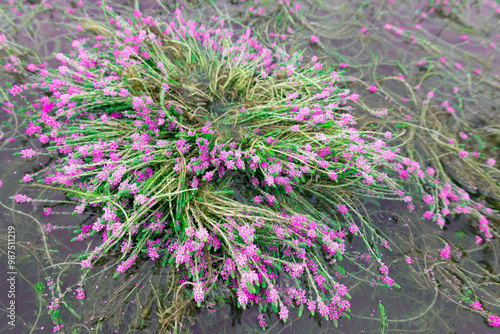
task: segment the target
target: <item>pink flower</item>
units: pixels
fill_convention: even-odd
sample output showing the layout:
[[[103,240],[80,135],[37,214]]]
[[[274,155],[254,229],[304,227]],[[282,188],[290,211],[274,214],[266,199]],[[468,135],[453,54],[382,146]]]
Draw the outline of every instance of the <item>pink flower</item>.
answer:
[[[494,166],[496,164],[496,160],[492,158],[489,158],[486,163],[487,165]]]
[[[428,220],[430,220],[434,217],[434,213],[432,211],[428,211],[424,213],[423,216],[424,217]]]
[[[43,209],[44,215],[48,216],[49,215],[53,214],[53,212],[52,208],[48,207],[47,207]]]
[[[28,183],[28,182],[32,182],[33,180],[32,176],[29,174],[25,174],[23,177],[23,182]]]
[[[23,203],[32,201],[33,200],[26,195],[22,194],[16,194],[14,197],[15,202],[19,203]]]
[[[468,152],[464,150],[463,150],[459,152],[459,155],[461,158],[468,157]]]
[[[280,319],[284,320],[285,322],[288,317],[288,313],[289,313],[288,309],[284,306],[281,306],[281,309],[279,313],[280,317]]]
[[[428,92],[427,97],[428,98],[433,98],[435,94],[433,93],[435,92],[432,91]]]
[[[138,18],[142,17],[142,15],[141,11],[140,11],[136,9],[135,9],[133,13],[133,15],[137,17]]]
[[[459,38],[463,41],[466,41],[468,39],[468,35],[463,35]]]
[[[388,131],[384,134],[384,136],[386,139],[390,139],[393,138],[392,132]]]
[[[86,295],[85,297],[85,292],[83,288],[81,287],[80,287],[75,290],[77,293],[76,299],[81,300],[85,299]]]
[[[491,315],[488,318],[489,325],[495,327],[500,327],[500,317]]]
[[[16,85],[14,85],[10,90],[9,88],[9,93],[10,91],[11,95],[15,96],[22,92],[22,91],[21,87],[20,87]]]
[[[430,204],[434,202],[434,197],[432,195],[426,194],[428,195],[424,195],[423,200],[424,198],[424,201],[426,204]]]
[[[369,91],[372,92],[376,92],[378,89],[376,86],[372,85],[371,87],[370,85]]]
[[[23,158],[30,158],[36,155],[36,152],[32,149],[25,149],[20,151],[22,159]]]
[[[451,248],[448,243],[446,245],[441,252],[441,257],[448,259],[450,256],[451,252]]]
[[[445,57],[441,57],[440,59],[439,57],[439,61],[444,64],[444,63],[448,62],[447,61]]]
[[[194,293],[194,298],[197,303],[199,303],[204,300],[204,293],[203,286],[203,282],[199,281],[194,284],[193,295]]]
[[[340,213],[344,215],[348,213],[348,210],[346,206],[344,205],[338,205],[338,210]]]
[[[259,326],[263,328],[267,327],[268,326],[264,316],[264,314],[259,314],[258,318],[259,322]]]
[[[253,200],[254,202],[258,204],[262,202],[263,201],[263,197],[259,195],[257,196],[255,196]]]
[[[312,44],[319,42],[319,38],[317,36],[313,35],[312,35],[310,39],[311,43],[314,43]]]
[[[480,302],[478,301],[477,301],[473,303],[472,302],[471,306],[473,309],[478,310],[484,310]]]

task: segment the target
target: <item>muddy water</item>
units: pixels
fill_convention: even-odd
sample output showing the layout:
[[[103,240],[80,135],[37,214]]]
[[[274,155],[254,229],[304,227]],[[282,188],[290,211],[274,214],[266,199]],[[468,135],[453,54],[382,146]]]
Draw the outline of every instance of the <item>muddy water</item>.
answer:
[[[437,88],[436,114],[441,102],[455,98],[453,87],[459,87],[472,101],[464,101],[464,108],[444,122],[455,133],[466,130],[484,136],[485,145],[481,149],[479,141],[463,142],[471,150],[477,150],[499,160],[498,118],[498,80],[500,60],[497,54],[500,43],[499,16],[495,11],[500,5],[493,1],[460,5],[454,0],[448,7],[419,1],[399,1],[391,5],[384,1],[373,1],[363,8],[363,1],[325,1],[320,2],[311,1],[302,3],[303,25],[295,16],[288,22],[283,8],[274,1],[261,3],[217,1],[218,10],[207,1],[196,4],[177,2],[186,7],[185,17],[203,18],[206,23],[213,15],[234,17],[233,26],[245,30],[247,26],[266,33],[269,42],[269,32],[286,35],[289,50],[307,48],[306,56],[317,55],[331,64],[346,62],[352,65],[346,75],[357,79],[351,88],[363,95],[367,105],[395,108],[386,123],[359,110],[360,127],[375,123],[382,129],[394,129],[395,124],[419,115],[420,109],[404,99],[411,97],[397,82],[380,80],[386,77],[399,75],[406,71],[405,78],[411,86],[422,86],[416,93],[422,100],[430,89]],[[436,295],[431,279],[405,263],[402,254],[415,257],[415,265],[424,266],[425,257],[435,257],[440,245],[432,235],[440,235],[468,247],[472,246],[456,236],[459,230],[473,237],[475,231],[462,216],[449,222],[444,232],[421,220],[421,207],[410,213],[404,205],[387,202],[367,203],[367,207],[377,226],[391,241],[393,252],[384,252],[394,278],[402,287],[402,291],[370,286],[370,281],[359,285],[354,277],[344,276],[339,279],[350,287],[353,320],[341,319],[339,327],[306,313],[298,319],[296,308],[290,311],[290,318],[284,325],[274,316],[268,320],[270,333],[364,333],[380,331],[379,301],[383,302],[387,311],[389,330],[401,333],[417,332],[432,333],[494,333],[481,316],[456,307],[454,302]],[[0,143],[0,179],[4,184],[0,191],[0,202],[17,212],[0,207],[2,231],[9,226],[15,226],[17,244],[16,267],[18,272],[16,289],[17,321],[15,333],[52,333],[50,319],[37,300],[34,285],[64,270],[60,277],[66,286],[73,286],[79,275],[78,264],[58,267],[59,262],[77,262],[70,254],[86,252],[88,244],[69,242],[73,235],[71,227],[81,225],[91,214],[84,217],[68,215],[75,206],[51,204],[54,215],[44,216],[41,209],[49,204],[33,207],[27,204],[14,204],[10,197],[17,193],[25,193],[35,198],[66,200],[63,195],[22,186],[19,181],[22,176],[51,162],[46,158],[22,159],[11,154],[24,148],[37,148],[40,144],[26,139],[20,118],[0,111],[1,128],[3,139]],[[148,261],[135,268],[134,277],[112,281],[105,271],[94,277],[84,304],[71,301],[77,313],[83,315],[81,322],[64,312],[66,333],[75,329],[83,334],[92,330],[102,333],[152,331],[157,329],[155,312],[142,312],[144,306],[151,302],[151,287],[146,282],[151,280],[161,286],[161,273]],[[78,31],[75,26],[82,21],[66,14],[68,7],[75,9],[76,17],[99,17],[100,10],[92,3],[79,8],[76,1],[50,1],[55,10],[37,11],[26,6],[22,17],[13,13],[12,6],[0,5],[15,27],[7,20],[0,21],[0,29],[12,40],[28,48],[20,50],[21,56],[32,61],[40,57],[50,68],[59,66],[52,54],[70,50],[70,42],[64,37],[77,38],[96,35],[91,31]],[[196,310],[193,320],[185,324],[193,333],[240,333],[257,332],[257,309],[240,310],[228,299],[227,304],[216,311],[204,309]],[[122,14],[137,5],[146,15],[170,17],[175,4],[171,1],[105,1]],[[478,178],[470,180],[472,195],[481,196],[495,207],[499,196]],[[436,47],[423,47],[414,44],[408,38],[383,29],[386,22],[411,31],[422,40],[428,41]],[[120,288],[127,279],[135,287],[136,298],[123,299],[120,311],[107,305],[118,305],[121,301],[113,301],[113,291]],[[385,100],[382,95],[369,94],[361,81],[371,85],[378,81],[393,100]],[[494,254],[485,251],[472,254],[476,263],[490,263],[496,272]],[[425,77],[426,70],[415,65],[421,58],[433,61],[433,76]],[[269,8],[263,17],[247,16],[249,6]],[[312,34],[317,34],[324,46],[323,50],[312,47],[307,41]],[[49,224],[62,227],[48,233],[44,242],[39,226]],[[352,258],[363,255],[355,238],[349,246]],[[2,70],[0,74],[2,81],[16,82],[20,77]],[[361,270],[344,259],[346,270],[364,278]],[[428,157],[425,142],[415,144],[423,161]],[[106,319],[106,311],[122,315],[110,321],[99,322],[100,317]],[[459,184],[466,183],[455,169],[450,166],[450,172]],[[6,277],[5,257],[3,252],[1,277]],[[10,302],[3,292],[0,297],[3,306]],[[100,265],[102,270],[112,263],[111,257]],[[437,61],[442,55],[449,60],[445,65]],[[0,292],[7,288],[7,282],[1,279]],[[0,331],[8,328],[2,315]],[[462,63],[463,70],[455,69],[455,62]],[[367,28],[369,35],[360,33],[360,28]],[[483,71],[479,74],[472,73],[475,67]],[[469,36],[465,42],[459,38],[465,34]],[[288,33],[286,23],[293,29]],[[367,267],[373,263],[363,260]],[[450,292],[443,288],[439,294]],[[137,317],[138,309],[144,317]]]

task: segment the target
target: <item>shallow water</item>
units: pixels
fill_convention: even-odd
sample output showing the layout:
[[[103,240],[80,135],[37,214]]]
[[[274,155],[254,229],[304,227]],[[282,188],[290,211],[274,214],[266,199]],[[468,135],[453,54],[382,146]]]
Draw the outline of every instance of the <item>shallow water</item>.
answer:
[[[451,15],[433,0],[431,6],[422,1],[397,1],[395,5],[382,1],[325,1],[303,1],[301,9],[307,23],[303,26],[293,14],[289,20],[283,6],[274,1],[255,3],[247,1],[234,5],[227,1],[217,1],[215,8],[209,1],[190,6],[194,1],[185,3],[184,18],[202,18],[207,22],[214,15],[235,17],[230,23],[236,30],[249,27],[262,34],[263,41],[280,43],[278,38],[269,38],[269,32],[288,35],[285,44],[289,51],[305,49],[304,57],[315,55],[330,64],[345,62],[351,65],[345,76],[355,78],[350,88],[362,96],[370,108],[395,108],[383,121],[358,107],[358,128],[376,126],[380,130],[402,131],[398,124],[419,119],[427,92],[436,88],[436,95],[429,108],[429,127],[442,127],[467,149],[500,160],[498,148],[500,141],[498,78],[500,37],[498,3],[491,1],[482,3],[450,1]],[[457,236],[459,229],[471,237],[477,232],[464,217],[457,216],[442,232],[434,224],[421,220],[422,209],[410,212],[400,202],[383,201],[366,204],[377,226],[389,238],[393,252],[385,251],[384,255],[395,280],[402,286],[402,290],[390,290],[365,284],[355,284],[357,280],[345,275],[341,280],[350,288],[353,320],[341,319],[337,329],[332,323],[305,314],[297,319],[297,309],[291,310],[289,320],[283,325],[274,315],[267,331],[271,333],[357,333],[380,332],[379,300],[386,306],[390,331],[401,333],[495,333],[482,316],[458,307],[446,297],[435,298],[432,281],[414,267],[425,268],[437,260],[440,244],[432,235],[440,235],[468,250],[474,248],[473,242]],[[15,225],[17,246],[16,266],[18,271],[16,292],[17,318],[15,333],[52,332],[50,318],[39,310],[34,287],[37,282],[45,282],[44,277],[61,272],[56,264],[69,261],[75,264],[62,267],[61,281],[68,286],[76,283],[79,273],[77,259],[69,257],[72,253],[86,253],[87,244],[69,242],[73,235],[71,228],[90,218],[68,215],[74,209],[70,204],[52,205],[55,215],[44,216],[41,208],[15,203],[8,197],[21,193],[48,199],[66,199],[63,195],[31,188],[18,184],[22,176],[49,162],[46,158],[24,159],[11,155],[23,148],[40,146],[25,137],[21,119],[0,110],[3,138],[0,142],[0,179],[4,184],[0,191],[0,202],[34,218],[1,207],[3,229]],[[88,287],[86,303],[74,303],[75,311],[84,317],[79,321],[67,314],[66,332],[76,329],[83,333],[93,331],[104,333],[119,332],[154,332],[157,328],[155,310],[136,316],[151,305],[153,292],[162,286],[162,269],[146,260],[134,270],[133,277],[112,280],[108,271],[97,272]],[[75,7],[76,16],[98,17],[100,11],[93,3],[78,9],[73,1],[50,1],[56,10],[36,13],[27,25],[24,19],[33,11],[28,8],[22,17],[12,14],[12,5],[0,5],[18,29],[6,20],[0,21],[0,31],[8,34],[9,38],[35,51],[37,55],[18,50],[28,59],[42,58],[51,68],[59,65],[52,54],[71,50],[70,43],[65,37],[76,38],[96,35],[92,30],[78,32],[75,22],[83,22],[65,14],[67,7]],[[413,129],[390,144],[406,143],[402,148],[425,165],[433,155],[438,156],[455,182],[498,209],[500,194],[494,175],[488,178],[480,170],[474,171],[457,158],[446,155],[446,149],[431,140],[428,132]],[[194,333],[244,333],[261,331],[257,324],[258,309],[252,308],[242,311],[229,304],[216,311],[193,308],[194,318],[184,324]],[[122,14],[139,3],[141,11],[152,16],[171,17],[158,3],[174,8],[173,1],[105,1]],[[492,274],[498,276],[500,263],[497,258],[498,239],[495,246],[469,255],[472,262],[490,264]],[[410,30],[421,40],[430,41],[430,46],[413,45],[408,38],[383,29],[387,23]],[[453,99],[464,106],[453,115],[446,114],[440,106],[441,102]],[[47,223],[65,227],[47,233],[48,253],[43,247],[40,226]],[[267,17],[244,17],[249,6],[260,7],[267,6]],[[412,97],[408,88],[394,77],[404,72],[409,87],[422,86],[414,91],[416,103],[405,99]],[[314,48],[307,40],[313,33],[320,38],[325,50]],[[1,81],[16,82],[20,77],[0,69]],[[415,64],[422,59],[433,60],[433,68],[426,77],[426,69]],[[368,93],[367,88],[376,82],[386,94]],[[490,293],[499,296],[498,282],[491,279]],[[110,313],[121,315],[109,321],[96,321]],[[413,266],[405,263],[402,253],[415,258]],[[132,280],[133,289],[120,290],[127,279]],[[463,131],[470,134],[470,140],[461,140],[458,133]],[[343,261],[348,273],[360,270]],[[100,265],[103,270],[113,262],[111,257]],[[439,295],[447,294],[450,287],[443,284]],[[349,246],[355,252],[358,245],[355,238]],[[0,331],[9,328],[2,317]],[[6,306],[8,299],[2,292],[0,300]],[[1,280],[0,291],[7,287],[6,280]],[[459,38],[465,34],[469,36],[467,44]],[[292,27],[292,33],[288,33],[283,21]],[[370,35],[361,34],[360,28],[367,28]],[[483,71],[479,74],[472,73],[476,66]],[[447,59],[446,65],[437,60],[443,56]],[[436,12],[423,16],[431,8],[436,8]],[[462,71],[454,67],[457,62],[462,63]],[[460,87],[460,94],[453,93],[453,87]],[[2,267],[2,278],[8,271]],[[463,259],[462,266],[471,265]]]

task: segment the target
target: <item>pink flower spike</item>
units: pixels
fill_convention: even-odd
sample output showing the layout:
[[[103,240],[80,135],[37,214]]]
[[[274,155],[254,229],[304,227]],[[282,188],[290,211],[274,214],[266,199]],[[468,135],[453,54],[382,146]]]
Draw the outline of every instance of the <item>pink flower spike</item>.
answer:
[[[500,317],[492,315],[491,314],[488,318],[489,325],[495,327],[500,327]]]
[[[450,256],[451,252],[451,248],[448,243],[446,245],[441,252],[441,257],[446,258],[444,259],[448,259]]]
[[[340,213],[344,215],[348,213],[348,210],[346,206],[344,205],[338,205],[338,210]]]
[[[468,39],[468,35],[463,35],[459,38],[463,41],[466,41]]]
[[[141,18],[142,16],[141,10],[140,12],[139,10],[135,9],[133,13],[134,16],[138,18]]]
[[[472,302],[471,306],[473,309],[478,310],[483,310],[483,308],[480,302],[478,301],[477,301],[473,303]]]
[[[441,57],[440,59],[439,57],[439,61],[444,64],[444,63],[448,62],[447,61],[445,57]]]
[[[494,166],[496,164],[496,160],[492,158],[489,158],[486,163],[486,164],[490,166]]]
[[[29,174],[25,174],[23,177],[23,182],[28,183],[33,181],[33,177]]]
[[[289,311],[288,310],[285,306],[282,306],[280,312],[279,311],[280,319],[285,321],[287,320]]]
[[[376,86],[372,85],[371,87],[370,85],[369,91],[372,92],[376,92],[378,89]]]
[[[429,93],[428,91],[427,98],[429,98],[429,99],[434,97],[435,93],[432,91],[430,91]]]
[[[483,71],[479,68],[476,68],[473,73],[475,74],[479,74]]]
[[[462,158],[468,157],[468,152],[464,150],[463,150],[459,152],[459,156]]]
[[[317,36],[313,35],[312,35],[310,39],[311,43],[314,43],[312,44],[319,42],[319,38]]]

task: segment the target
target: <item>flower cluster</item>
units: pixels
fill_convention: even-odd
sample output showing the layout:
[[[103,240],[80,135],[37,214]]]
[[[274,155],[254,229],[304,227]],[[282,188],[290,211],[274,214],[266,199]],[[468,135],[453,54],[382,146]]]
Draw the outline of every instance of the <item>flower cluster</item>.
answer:
[[[398,149],[391,149],[384,140],[392,138],[392,133],[371,134],[356,130],[351,104],[360,98],[342,85],[343,63],[337,70],[324,68],[316,59],[306,65],[300,53],[289,55],[279,47],[269,49],[258,43],[249,28],[234,42],[230,31],[220,21],[215,29],[184,20],[178,8],[173,21],[162,23],[136,13],[136,19],[126,21],[115,15],[109,22],[114,25],[116,38],[103,44],[103,36],[96,37],[98,44],[88,40],[73,40],[74,54],[55,56],[62,63],[57,72],[29,66],[44,78],[37,87],[51,92],[33,104],[26,132],[30,136],[36,136],[50,154],[59,156],[59,161],[41,172],[25,175],[24,182],[39,182],[77,193],[75,212],[81,214],[88,208],[100,208],[99,218],[76,231],[75,242],[98,236],[102,243],[83,257],[81,267],[87,273],[105,253],[114,250],[122,251],[115,274],[123,274],[132,267],[142,252],[150,259],[186,273],[178,283],[186,287],[199,305],[211,305],[209,290],[215,287],[234,291],[240,308],[256,304],[262,314],[270,309],[284,321],[289,317],[289,307],[299,306],[333,321],[349,314],[348,288],[338,281],[345,271],[340,263],[346,251],[346,239],[352,235],[362,235],[367,247],[367,258],[374,257],[380,266],[373,274],[381,285],[398,288],[373,241],[389,249],[389,244],[371,226],[370,218],[358,214],[346,186],[356,184],[359,194],[411,202],[404,186],[407,180],[419,182],[435,173],[408,158],[400,157]],[[424,193],[423,201],[431,207],[423,216],[443,227],[445,215],[455,213],[470,213],[476,209],[464,191],[450,184],[431,183],[429,187],[439,198]],[[480,225],[487,239],[492,237],[487,218],[481,218]],[[43,153],[28,149],[21,151],[23,159]],[[18,194],[13,198],[19,203],[34,201],[25,195]],[[25,88],[12,88],[11,95],[20,94]],[[80,286],[77,299],[85,299],[85,293]],[[259,316],[259,325],[267,326],[264,317]],[[450,249],[446,247],[441,256],[448,258]],[[384,109],[374,113],[378,116],[388,115]],[[311,43],[319,43],[319,39],[312,35]],[[46,207],[45,215],[53,211]]]

